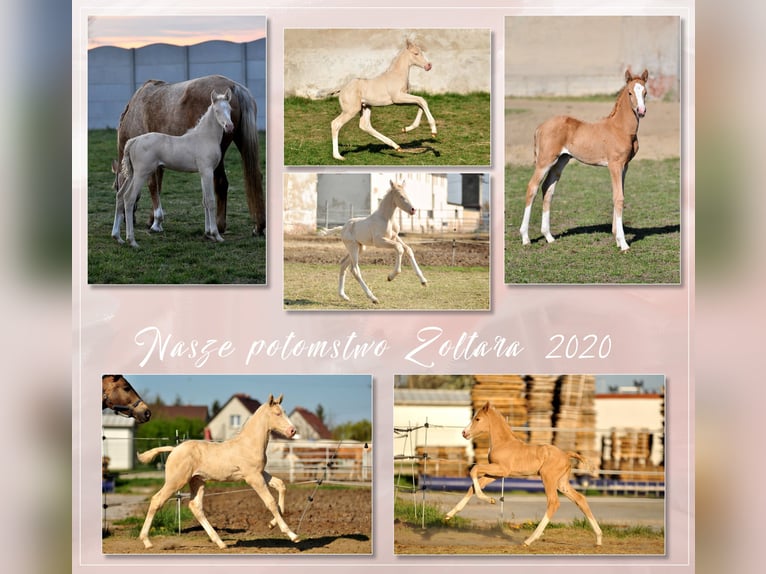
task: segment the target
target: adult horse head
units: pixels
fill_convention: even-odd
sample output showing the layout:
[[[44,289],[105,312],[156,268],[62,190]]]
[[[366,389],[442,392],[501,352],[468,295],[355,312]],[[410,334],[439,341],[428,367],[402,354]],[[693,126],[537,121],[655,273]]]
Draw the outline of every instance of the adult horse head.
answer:
[[[102,375],[102,409],[108,408],[121,415],[134,418],[139,423],[143,423],[149,421],[151,417],[151,411],[132,386],[122,375]]]

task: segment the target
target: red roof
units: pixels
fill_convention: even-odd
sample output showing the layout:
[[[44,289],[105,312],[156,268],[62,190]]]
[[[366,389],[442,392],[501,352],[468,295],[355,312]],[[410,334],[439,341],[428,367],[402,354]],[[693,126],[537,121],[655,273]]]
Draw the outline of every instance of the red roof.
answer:
[[[206,421],[208,420],[208,406],[198,406],[184,405],[180,406],[166,405],[151,405],[152,419],[159,418],[167,419],[182,418]]]
[[[295,407],[293,412],[298,412],[301,416],[317,433],[321,439],[332,439],[332,433],[325,425],[317,415],[310,411],[302,407]]]

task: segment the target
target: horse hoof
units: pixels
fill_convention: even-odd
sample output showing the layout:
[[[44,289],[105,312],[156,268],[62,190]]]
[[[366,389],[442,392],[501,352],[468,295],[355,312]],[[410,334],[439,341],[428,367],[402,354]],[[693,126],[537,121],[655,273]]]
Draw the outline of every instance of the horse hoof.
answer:
[[[345,159],[344,157],[340,155],[335,155],[335,154],[333,155],[334,159],[344,161]]]
[[[379,300],[376,298],[372,298],[371,300],[373,304],[379,304]]]
[[[427,287],[428,286],[428,282],[424,280],[424,281],[421,282],[421,284],[423,287]]]

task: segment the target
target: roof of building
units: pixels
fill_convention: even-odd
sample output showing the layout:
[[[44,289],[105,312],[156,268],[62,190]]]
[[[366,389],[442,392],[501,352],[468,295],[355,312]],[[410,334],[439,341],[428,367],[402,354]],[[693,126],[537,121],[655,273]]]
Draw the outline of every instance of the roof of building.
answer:
[[[207,421],[209,417],[208,406],[180,405],[155,405],[151,407],[152,415],[152,419],[166,419],[183,418],[197,420]]]
[[[299,413],[302,418],[315,430],[321,439],[329,439],[333,438],[331,432],[316,414],[302,407],[298,406],[293,409],[293,413]]]
[[[394,389],[394,403],[397,405],[422,405],[445,406],[471,406],[471,390],[435,389]]]

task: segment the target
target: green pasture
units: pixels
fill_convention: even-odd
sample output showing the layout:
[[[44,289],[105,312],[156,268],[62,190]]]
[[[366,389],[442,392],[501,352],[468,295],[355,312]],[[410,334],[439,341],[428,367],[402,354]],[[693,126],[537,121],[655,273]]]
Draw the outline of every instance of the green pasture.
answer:
[[[575,161],[570,162],[557,185],[551,208],[551,232],[557,240],[549,245],[540,233],[542,197],[540,190],[533,205],[529,228],[531,245],[523,246],[518,232],[524,209],[526,187],[533,170],[532,166],[507,165],[505,172],[505,283],[514,284],[680,284],[681,263],[680,160],[675,158],[664,160],[636,160],[631,163],[626,178],[623,224],[630,249],[624,253],[619,250],[611,233],[612,213],[611,180],[607,169],[582,165]]]
[[[398,152],[360,129],[358,118],[352,118],[339,132],[339,149],[345,160],[335,160],[332,155],[331,121],[341,113],[337,97],[318,100],[295,97],[284,98],[284,165],[378,165],[409,166],[426,165],[485,166],[490,164],[490,95],[486,93],[475,93],[466,95],[448,94],[437,95],[419,94],[426,99],[437,124],[437,136],[433,138],[427,121],[423,118],[419,127],[409,133],[403,133],[402,128],[411,124],[419,108],[411,105],[395,105],[373,108],[371,120],[376,130],[400,144],[404,151]]]
[[[488,267],[471,267],[420,266],[429,283],[426,287],[422,286],[410,266],[403,263],[402,273],[391,283],[386,279],[393,266],[393,259],[391,265],[360,265],[363,279],[379,300],[379,304],[374,304],[368,299],[351,273],[347,273],[345,291],[351,300],[346,302],[338,296],[339,265],[313,264],[284,262],[284,309],[293,311],[326,310],[488,310],[490,306],[490,280]]]
[[[88,283],[93,284],[266,284],[266,239],[252,237],[252,225],[245,195],[241,161],[238,150],[233,144],[227,152],[226,163],[229,186],[226,230],[223,243],[216,243],[204,237],[204,215],[199,175],[165,170],[161,199],[166,215],[162,233],[149,233],[147,222],[152,209],[148,188],[144,185],[136,214],[136,239],[139,245],[137,249],[118,244],[111,236],[115,210],[114,176],[111,171],[111,161],[116,158],[116,130],[94,130],[89,132],[88,151],[88,194],[87,201],[88,223]],[[261,167],[265,174],[265,133],[260,133]],[[125,238],[124,224],[120,233]]]

